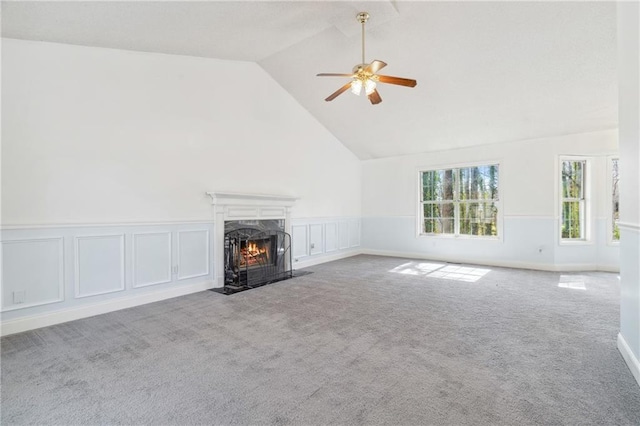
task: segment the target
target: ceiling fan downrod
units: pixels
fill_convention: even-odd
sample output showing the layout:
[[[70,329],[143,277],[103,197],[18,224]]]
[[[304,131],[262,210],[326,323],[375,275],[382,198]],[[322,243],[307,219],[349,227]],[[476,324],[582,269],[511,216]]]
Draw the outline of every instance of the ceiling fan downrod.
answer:
[[[356,19],[361,23],[362,29],[362,61],[363,67],[366,62],[365,61],[365,25],[368,20],[370,16],[367,12],[361,12],[356,15]]]

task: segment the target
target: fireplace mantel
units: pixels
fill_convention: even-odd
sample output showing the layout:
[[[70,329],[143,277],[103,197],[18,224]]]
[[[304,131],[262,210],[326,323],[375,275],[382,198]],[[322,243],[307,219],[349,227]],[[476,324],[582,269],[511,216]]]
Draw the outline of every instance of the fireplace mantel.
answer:
[[[255,194],[232,193],[226,192],[207,192],[207,194],[212,200],[212,204],[217,205],[274,205],[290,207],[297,201],[298,197],[279,195]]]
[[[284,231],[291,234],[291,209],[298,199],[297,197],[284,195],[250,194],[223,192],[207,192],[206,194],[211,197],[215,222],[214,251],[214,263],[216,280],[215,287],[222,287],[224,282],[224,269],[224,222],[232,220],[284,219],[285,223]]]
[[[290,210],[298,198],[297,197],[280,195],[248,194],[224,192],[206,192],[211,198],[217,220],[233,220],[278,219],[290,219]]]

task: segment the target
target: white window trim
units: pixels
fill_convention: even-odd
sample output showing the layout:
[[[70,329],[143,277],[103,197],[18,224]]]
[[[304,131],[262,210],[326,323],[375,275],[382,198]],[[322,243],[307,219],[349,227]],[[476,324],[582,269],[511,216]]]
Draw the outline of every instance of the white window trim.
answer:
[[[592,202],[592,189],[593,157],[589,156],[561,155],[557,157],[556,172],[556,188],[555,195],[557,216],[556,217],[556,233],[559,246],[594,245],[593,236],[594,235],[593,228],[594,218]],[[566,239],[562,238],[562,209],[563,205],[562,178],[562,161],[585,161],[584,176],[584,186],[583,190],[584,198],[584,238],[580,239]]]
[[[417,196],[416,199],[416,237],[421,238],[444,239],[469,240],[481,241],[504,242],[504,228],[503,219],[504,215],[503,208],[504,203],[503,201],[504,195],[502,189],[502,179],[503,173],[501,160],[488,160],[481,161],[439,165],[430,165],[420,166],[416,168],[416,188],[414,192]],[[467,168],[488,165],[497,165],[499,169],[498,178],[498,188],[499,198],[495,203],[498,209],[498,213],[496,223],[498,236],[492,236],[462,235],[456,233],[450,234],[422,233],[423,220],[422,217],[423,213],[422,190],[422,172],[438,170],[455,169]],[[458,232],[457,223],[454,219],[456,226],[455,232]],[[456,209],[458,209],[459,203],[454,203]],[[454,186],[454,192],[459,191]]]
[[[612,226],[613,220],[613,208],[612,204],[613,194],[613,181],[612,176],[613,170],[612,163],[614,159],[618,161],[618,168],[619,166],[619,155],[607,155],[606,158],[607,188],[606,192],[607,208],[607,214],[606,218],[607,224],[607,245],[614,246],[619,246],[621,241],[613,239],[613,230]]]

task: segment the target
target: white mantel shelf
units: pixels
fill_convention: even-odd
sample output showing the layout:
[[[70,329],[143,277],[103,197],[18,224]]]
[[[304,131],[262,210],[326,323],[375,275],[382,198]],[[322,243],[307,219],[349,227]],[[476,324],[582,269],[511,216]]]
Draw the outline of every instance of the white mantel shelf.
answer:
[[[271,206],[275,205],[280,206],[291,207],[298,199],[298,197],[281,195],[255,194],[232,193],[228,192],[208,192],[206,193],[212,200],[212,204],[217,205],[251,205],[255,206],[266,205]]]

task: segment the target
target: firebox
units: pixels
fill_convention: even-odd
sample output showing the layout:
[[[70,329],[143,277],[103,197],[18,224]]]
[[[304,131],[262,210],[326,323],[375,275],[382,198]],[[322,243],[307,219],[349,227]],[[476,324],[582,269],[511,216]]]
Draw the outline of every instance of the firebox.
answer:
[[[284,231],[284,220],[253,220],[251,221],[225,221],[224,258],[224,293],[229,294],[260,286],[292,277],[291,260],[291,236]]]
[[[241,241],[241,245],[240,250],[236,252],[237,257],[234,262],[241,268],[248,267],[257,267],[262,265],[266,265],[271,263],[273,248],[273,243],[276,242],[274,237],[261,239],[256,239],[245,241]]]

